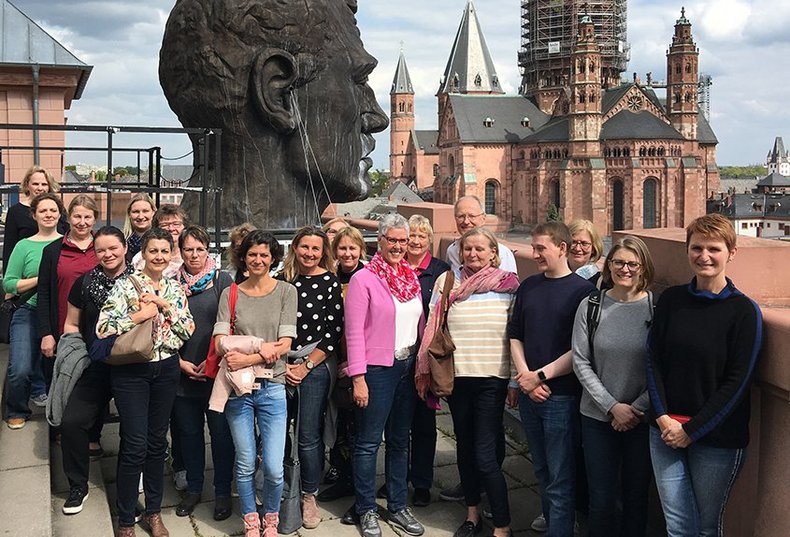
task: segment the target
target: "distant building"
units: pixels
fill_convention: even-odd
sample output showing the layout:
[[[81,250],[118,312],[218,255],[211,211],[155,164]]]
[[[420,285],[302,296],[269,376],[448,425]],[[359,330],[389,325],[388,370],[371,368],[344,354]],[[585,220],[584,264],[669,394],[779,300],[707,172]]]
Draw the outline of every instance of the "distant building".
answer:
[[[707,213],[719,213],[731,219],[738,235],[767,238],[790,237],[790,177],[784,176],[776,172],[772,172],[758,181],[755,186],[750,192],[740,193],[733,192],[721,193],[718,197],[712,196],[707,202]]]
[[[722,214],[731,220],[738,235],[754,237],[771,238],[790,237],[790,195],[781,193],[746,193],[742,194],[735,194],[721,195],[721,198],[708,200],[707,205],[708,212],[714,212]]]
[[[65,125],[65,110],[69,109],[73,101],[81,97],[93,67],[80,60],[9,1],[0,0],[0,117],[5,118],[1,123],[20,124]],[[62,151],[43,149],[49,147],[65,146],[65,135],[64,131],[0,130],[0,159],[5,167],[4,182],[20,182],[26,170],[35,163],[44,166],[60,181],[64,165]],[[8,149],[17,146],[36,146],[40,149]]]
[[[616,42],[623,33],[620,23],[592,17],[569,0],[558,0],[552,4],[572,13],[574,35],[566,60],[555,65],[549,57],[534,59],[552,67],[550,81],[524,62],[531,61],[522,54],[519,60],[525,76],[521,96],[504,95],[472,2],[467,3],[438,91],[438,131],[414,130],[414,92],[402,52],[391,90],[391,167],[393,178],[416,183],[420,192],[433,184],[433,201],[452,203],[461,196],[472,194],[484,200],[487,213],[495,217],[495,228],[504,229],[514,224],[542,222],[553,204],[565,222],[578,218],[591,219],[604,235],[618,229],[683,226],[705,212],[706,197],[719,189],[719,174],[715,158],[716,136],[698,108],[699,53],[692,36],[691,24],[682,10],[667,55],[667,102],[658,97],[650,83],[619,83],[623,54]],[[624,2],[609,2],[612,11],[624,8]],[[600,38],[602,23],[614,33]],[[556,31],[571,31],[560,25]]]
[[[766,160],[766,164],[768,168],[768,174],[777,173],[786,176],[790,176],[790,153],[785,150],[782,137],[776,137],[772,150],[768,154]]]

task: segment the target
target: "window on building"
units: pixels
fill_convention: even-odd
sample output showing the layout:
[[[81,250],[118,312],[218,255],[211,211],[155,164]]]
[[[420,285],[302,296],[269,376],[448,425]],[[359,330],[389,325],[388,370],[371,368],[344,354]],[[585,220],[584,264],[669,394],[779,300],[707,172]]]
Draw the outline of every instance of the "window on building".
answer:
[[[615,179],[612,183],[612,230],[620,230],[624,229],[624,186],[623,181],[619,179]]]
[[[744,230],[748,229],[748,223],[745,222],[741,224],[741,229],[745,229]]]
[[[652,178],[647,178],[643,184],[643,227],[648,229],[657,227],[657,217],[656,219],[657,207],[656,201],[657,195],[657,181]]]
[[[495,181],[488,181],[485,185],[485,208],[486,214],[495,215],[497,207],[496,208],[497,185]]]

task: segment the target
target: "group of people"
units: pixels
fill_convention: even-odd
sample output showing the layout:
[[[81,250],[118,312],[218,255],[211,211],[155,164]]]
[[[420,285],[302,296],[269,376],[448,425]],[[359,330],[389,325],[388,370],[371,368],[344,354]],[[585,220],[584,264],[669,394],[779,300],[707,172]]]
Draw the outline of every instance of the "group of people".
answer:
[[[749,386],[761,345],[761,311],[726,278],[726,267],[738,250],[730,221],[715,215],[701,216],[687,227],[687,253],[694,280],[652,297],[653,264],[646,243],[631,235],[616,242],[605,256],[601,239],[590,221],[540,223],[532,232],[531,247],[538,273],[519,282],[514,254],[485,227],[485,213],[477,197],[462,197],[453,208],[460,237],[449,246],[444,261],[432,256],[432,222],[421,216],[386,215],[379,223],[375,252],[369,260],[363,234],[341,218],[298,230],[286,250],[272,234],[247,223],[231,230],[227,270],[209,253],[209,236],[176,205],[158,206],[145,194],[134,196],[127,207],[127,228],[93,227],[100,212],[90,196],[76,196],[65,210],[50,174],[34,166],[21,185],[26,198],[8,212],[4,290],[25,300],[13,316],[4,420],[11,429],[22,428],[30,415],[29,401],[47,404],[47,416],[59,433],[70,493],[62,511],[80,513],[86,497],[90,456],[101,456],[100,433],[107,403],[114,397],[121,423],[117,478],[118,536],[132,537],[140,517],[154,537],[169,535],[161,516],[165,463],[169,449],[177,488],[184,492],[175,514],[188,517],[201,500],[205,470],[204,428],[207,422],[214,466],[215,520],[232,515],[231,483],[235,478],[246,537],[277,536],[291,426],[301,471],[299,487],[302,525],[310,530],[322,523],[318,502],[354,497],[342,521],[360,526],[363,537],[381,536],[377,496],[386,499],[385,521],[411,536],[425,531],[412,509],[430,504],[436,439],[436,361],[430,346],[437,336],[449,334],[454,342],[452,391],[446,398],[454,424],[460,485],[441,491],[440,498],[463,500],[468,510],[454,537],[471,537],[481,532],[483,514],[492,517],[494,537],[510,536],[511,510],[502,466],[505,455],[504,406],[518,407],[541,491],[542,513],[531,525],[553,537],[573,536],[577,512],[587,512],[590,536],[636,536],[646,534],[648,488],[655,478],[670,536],[721,535],[723,510],[748,445]],[[105,362],[115,338],[152,319],[151,361],[112,366]],[[376,460],[385,439],[385,484],[376,489]],[[60,370],[80,371],[66,382]]]

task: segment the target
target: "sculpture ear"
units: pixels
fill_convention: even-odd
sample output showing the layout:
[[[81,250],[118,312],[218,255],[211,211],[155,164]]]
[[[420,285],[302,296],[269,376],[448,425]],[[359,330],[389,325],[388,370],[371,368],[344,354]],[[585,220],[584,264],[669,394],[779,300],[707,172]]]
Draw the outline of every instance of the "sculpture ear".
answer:
[[[251,94],[257,111],[278,133],[285,134],[292,132],[296,127],[296,122],[290,99],[293,83],[297,76],[296,62],[293,56],[289,53],[280,49],[264,49],[257,56],[253,64],[250,78]]]

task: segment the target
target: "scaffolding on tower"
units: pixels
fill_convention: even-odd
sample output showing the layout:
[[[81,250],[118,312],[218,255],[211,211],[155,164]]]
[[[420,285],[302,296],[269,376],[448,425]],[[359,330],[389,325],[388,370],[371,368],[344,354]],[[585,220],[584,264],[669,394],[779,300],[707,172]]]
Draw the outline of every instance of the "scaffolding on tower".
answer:
[[[519,66],[522,74],[521,93],[529,96],[541,88],[565,86],[570,68],[570,56],[577,36],[579,16],[586,14],[590,15],[595,26],[596,39],[601,52],[602,64],[602,80],[605,87],[619,85],[621,73],[625,71],[630,57],[630,50],[627,40],[627,0],[521,0],[521,26],[522,30],[521,49],[518,54]]]

